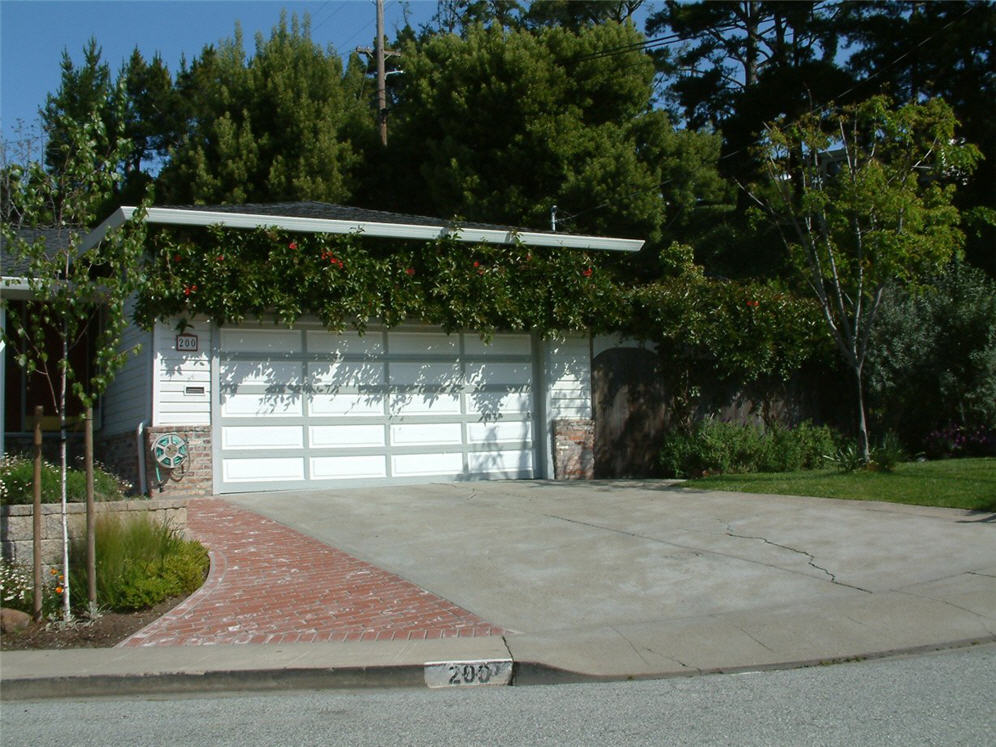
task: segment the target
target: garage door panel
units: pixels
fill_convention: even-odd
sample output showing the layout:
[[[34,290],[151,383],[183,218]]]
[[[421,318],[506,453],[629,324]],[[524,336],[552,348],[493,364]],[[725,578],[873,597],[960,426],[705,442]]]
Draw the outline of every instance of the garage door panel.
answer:
[[[467,334],[464,341],[464,353],[469,356],[510,355],[525,356],[531,356],[532,341],[528,335],[520,334],[495,334],[489,343],[482,340],[479,335]]]
[[[299,480],[304,479],[304,457],[266,458],[254,457],[250,459],[234,458],[223,459],[223,476],[226,482],[265,482],[269,483],[282,481]]]
[[[460,423],[413,423],[411,424],[391,425],[391,445],[406,446],[424,444],[458,445],[462,443],[463,437],[462,427]]]
[[[488,419],[496,419],[503,415],[514,415],[527,418],[531,413],[532,403],[532,397],[530,393],[520,391],[492,392],[485,391],[466,395],[468,414],[476,415]]]
[[[531,451],[519,450],[506,450],[502,451],[472,452],[468,455],[468,468],[471,473],[494,475],[504,475],[516,476],[532,474],[533,466],[533,456]]]
[[[286,417],[299,416],[303,413],[302,402],[302,397],[299,393],[281,394],[261,393],[246,393],[238,392],[234,394],[222,394],[222,415],[228,417]]]
[[[392,394],[390,402],[390,411],[392,415],[402,416],[409,415],[461,415],[461,398],[460,394],[442,393],[415,393]]]
[[[331,334],[324,330],[307,330],[306,335],[307,348],[309,353],[333,354],[338,357],[354,355],[373,358],[381,356],[384,352],[383,334],[379,332],[364,334],[345,332],[337,334]]]
[[[473,444],[499,444],[503,443],[516,444],[532,441],[532,424],[528,421],[503,421],[487,423],[471,423],[467,425],[467,437],[469,442]]]
[[[458,388],[462,382],[462,373],[459,364],[447,362],[400,363],[396,362],[389,364],[389,384],[397,386],[427,386],[435,388]]]
[[[301,330],[265,330],[238,328],[222,328],[220,338],[221,349],[228,353],[256,353],[277,355],[294,354],[303,352],[303,339]]]
[[[383,478],[387,476],[385,456],[381,455],[369,456],[329,456],[311,457],[310,462],[310,478],[314,480],[327,480],[369,478]]]
[[[419,356],[434,355],[455,355],[459,353],[460,336],[434,332],[393,332],[388,335],[388,352],[392,355],[415,355]]]
[[[393,455],[392,460],[392,474],[398,477],[436,475],[443,476],[458,475],[464,472],[463,454],[458,452],[450,453],[429,453]]]
[[[309,427],[309,443],[312,448],[331,448],[381,446],[385,446],[385,428],[381,425],[318,425]]]
[[[466,369],[466,378],[468,383],[475,386],[528,386],[532,378],[532,367],[530,362],[512,363],[486,362],[488,363],[468,363]]]
[[[303,428],[299,426],[269,426],[226,426],[222,428],[222,446],[226,449],[258,449],[262,450],[298,448],[304,447],[303,436]]]
[[[355,388],[384,385],[385,381],[384,364],[379,362],[374,362],[332,361],[334,362],[310,362],[307,367],[308,373],[308,383],[313,389],[329,388],[333,389],[342,388]]]
[[[297,386],[301,385],[302,369],[302,364],[294,361],[271,361],[263,362],[257,361],[238,360],[228,362],[225,368],[225,373],[221,380],[221,385],[229,391],[244,386]]]
[[[312,394],[309,398],[309,413],[313,416],[334,416],[383,417],[386,395],[380,393],[358,394]]]

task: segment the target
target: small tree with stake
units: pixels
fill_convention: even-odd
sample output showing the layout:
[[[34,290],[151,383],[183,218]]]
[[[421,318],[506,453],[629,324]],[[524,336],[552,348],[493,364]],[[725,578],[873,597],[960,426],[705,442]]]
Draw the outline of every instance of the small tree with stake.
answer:
[[[88,410],[129,355],[118,348],[127,319],[124,305],[143,283],[142,255],[144,243],[143,211],[139,210],[130,221],[93,242],[86,237],[100,218],[99,210],[111,199],[121,174],[119,166],[131,146],[119,131],[109,133],[102,117],[95,111],[82,117],[67,117],[60,123],[62,139],[49,145],[61,149],[58,167],[47,167],[36,158],[11,159],[8,147],[3,148],[3,210],[2,239],[8,252],[26,262],[32,300],[21,307],[3,301],[9,320],[3,337],[26,372],[42,375],[60,424],[61,496],[63,540],[63,618],[71,619],[66,498],[68,404],[73,396]],[[96,346],[87,371],[73,370],[70,352],[84,342],[87,331],[97,329]],[[59,242],[26,241],[19,229],[49,227],[58,232]],[[60,347],[54,353],[45,346],[46,335],[54,335]],[[120,106],[124,99],[116,90],[107,105]]]
[[[821,306],[824,322],[855,381],[858,441],[865,463],[871,459],[864,399],[863,369],[883,291],[892,282],[915,288],[925,278],[936,273],[959,252],[965,239],[958,227],[959,213],[952,203],[956,183],[973,169],[980,155],[975,147],[955,139],[956,120],[949,106],[941,99],[894,108],[885,97],[876,97],[846,108],[829,107],[810,113],[793,122],[774,122],[767,127],[760,152],[769,180],[752,188],[750,193],[765,214],[777,221],[786,245]]]

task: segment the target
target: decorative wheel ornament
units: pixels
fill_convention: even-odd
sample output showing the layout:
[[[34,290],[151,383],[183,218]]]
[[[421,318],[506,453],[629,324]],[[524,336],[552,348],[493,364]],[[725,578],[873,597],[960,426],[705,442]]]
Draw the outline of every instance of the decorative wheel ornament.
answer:
[[[152,446],[152,454],[157,464],[170,470],[180,467],[188,458],[187,442],[176,433],[166,433],[156,438]]]

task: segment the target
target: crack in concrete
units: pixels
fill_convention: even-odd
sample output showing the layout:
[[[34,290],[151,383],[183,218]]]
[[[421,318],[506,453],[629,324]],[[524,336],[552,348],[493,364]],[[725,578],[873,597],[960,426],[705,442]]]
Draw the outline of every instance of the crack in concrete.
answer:
[[[975,610],[959,605],[947,600],[925,594],[917,593],[910,591],[898,591],[897,593],[908,595],[921,599],[925,599],[946,605],[980,618],[986,621],[992,621],[996,618],[979,612]]]
[[[682,667],[701,674],[702,672],[702,668],[689,665],[675,657],[666,654],[646,646],[647,651],[656,655],[674,662]]]
[[[996,578],[996,574],[984,573],[980,571],[967,571],[966,574],[969,575],[974,575],[982,577],[991,578]]]
[[[630,639],[617,628],[613,626],[609,626],[611,630],[621,637],[631,648],[644,664],[649,667],[653,666]],[[683,668],[698,671],[702,671],[697,668],[688,665],[676,658],[662,653],[648,647],[645,647],[646,651],[674,662]]]
[[[515,658],[512,652],[507,639],[506,635],[503,634],[501,637],[501,640],[508,654],[508,658],[513,661],[515,661]]]
[[[759,645],[766,650],[772,653],[776,651],[765,644],[742,627],[740,626],[735,626],[737,630],[738,630]]]
[[[829,579],[831,583],[867,593],[872,593],[871,591],[854,585],[839,581],[834,574],[826,568],[817,564],[814,555],[804,550],[777,543],[760,536],[754,536],[742,535],[734,533],[730,525],[726,525],[726,534],[731,537],[736,538],[754,540],[759,540],[769,545],[805,556],[808,560],[808,565],[815,569],[824,573]]]
[[[645,665],[650,666],[650,664],[642,654],[636,647],[634,643],[625,635],[616,628],[610,625],[610,629],[622,638],[632,649]]]
[[[673,542],[640,533],[548,513],[539,513],[543,517],[562,521],[604,531],[610,532],[667,546],[690,552],[697,557],[708,555],[732,559],[741,562],[754,564],[784,572],[797,574],[812,578],[811,574],[775,565],[728,553],[704,549],[700,547]],[[810,565],[827,574],[835,585],[854,589],[866,593],[873,593],[869,590],[838,581],[828,570],[813,563],[814,558],[810,555]],[[805,555],[808,553],[772,543],[760,537],[751,537],[732,534],[727,524],[727,535],[734,538],[759,539],[773,545]]]

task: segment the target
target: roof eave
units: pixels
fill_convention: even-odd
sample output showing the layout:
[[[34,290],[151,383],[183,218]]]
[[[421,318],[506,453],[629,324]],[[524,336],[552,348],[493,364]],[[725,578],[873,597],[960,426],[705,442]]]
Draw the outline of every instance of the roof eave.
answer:
[[[466,228],[444,224],[428,225],[393,223],[373,221],[354,221],[245,213],[218,212],[172,208],[151,207],[146,210],[146,223],[205,227],[213,225],[249,229],[271,226],[294,232],[349,234],[353,233],[383,238],[426,240],[450,237],[465,243],[511,244],[517,241],[527,246],[634,252],[642,248],[644,241],[640,240],[570,234],[560,234],[496,229]],[[92,246],[103,238],[107,231],[122,224],[134,214],[136,207],[122,206],[88,235],[83,243],[84,249]]]

